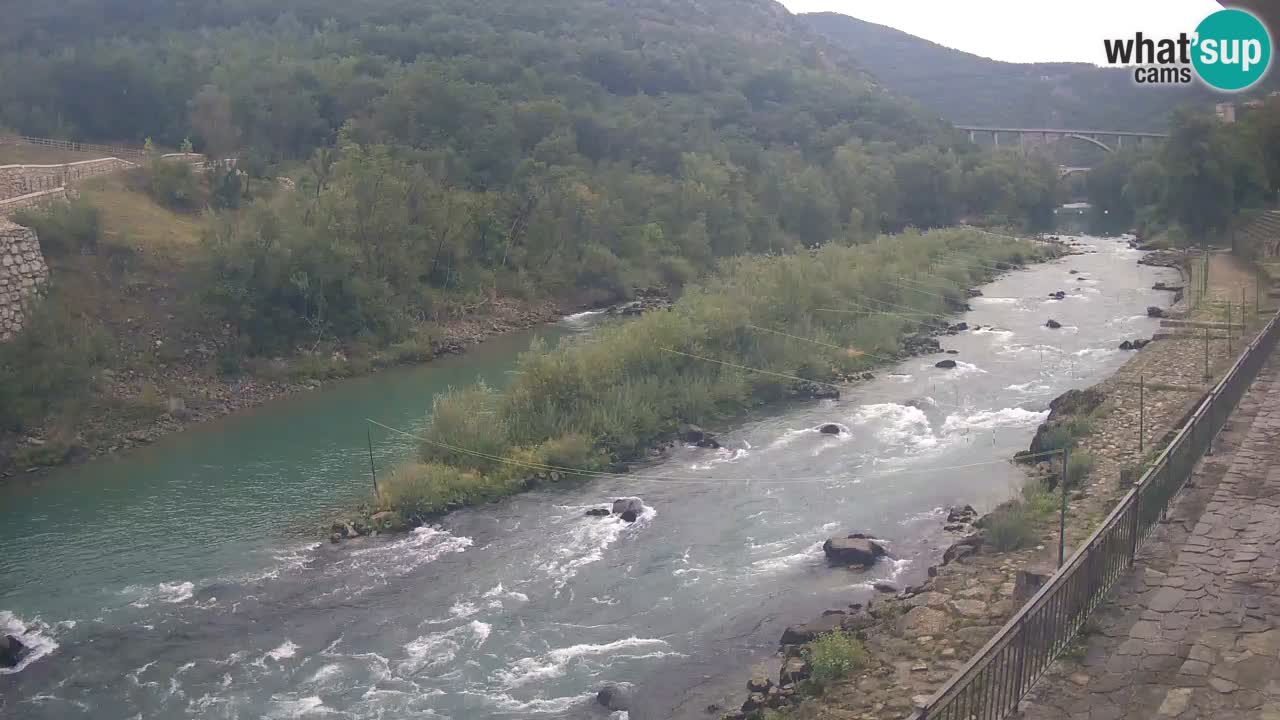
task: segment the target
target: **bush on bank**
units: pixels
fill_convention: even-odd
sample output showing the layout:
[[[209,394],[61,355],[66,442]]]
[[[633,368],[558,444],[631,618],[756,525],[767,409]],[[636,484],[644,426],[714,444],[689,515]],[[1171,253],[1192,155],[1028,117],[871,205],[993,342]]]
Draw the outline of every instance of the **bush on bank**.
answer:
[[[435,400],[417,461],[385,481],[378,505],[412,514],[430,513],[506,495],[524,488],[532,475],[556,479],[568,471],[588,471],[633,459],[654,443],[673,434],[681,422],[710,423],[756,404],[805,395],[801,380],[834,384],[897,356],[902,338],[963,304],[967,288],[991,278],[1000,268],[1041,257],[1048,249],[963,228],[910,233],[852,247],[830,245],[799,255],[742,257],[728,261],[700,287],[690,287],[669,312],[652,312],[635,320],[599,328],[591,337],[552,348],[537,344],[519,358],[513,382],[502,392],[481,384],[448,391]]]

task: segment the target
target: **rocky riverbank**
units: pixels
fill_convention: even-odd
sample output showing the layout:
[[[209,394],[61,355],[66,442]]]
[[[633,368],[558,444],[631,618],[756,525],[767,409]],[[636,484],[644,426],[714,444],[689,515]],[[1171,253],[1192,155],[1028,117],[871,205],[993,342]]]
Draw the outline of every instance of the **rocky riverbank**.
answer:
[[[570,313],[600,306],[582,306],[549,301],[534,303],[495,299],[476,312],[439,323],[432,338],[407,352],[393,348],[358,357],[341,351],[320,354],[308,353],[259,361],[246,372],[230,377],[211,370],[223,337],[181,337],[184,350],[174,353],[165,346],[174,340],[155,330],[135,329],[125,343],[151,348],[166,354],[163,362],[124,362],[121,367],[100,369],[94,381],[96,400],[72,428],[63,427],[57,422],[22,433],[0,433],[0,478],[80,462],[149,444],[164,436],[296,393],[318,390],[328,383],[400,365],[427,362],[442,356],[462,353],[486,339],[554,321]],[[664,306],[664,290],[639,290],[636,301],[605,307],[613,314],[633,314]],[[181,388],[180,392],[158,392],[157,388]]]
[[[1047,580],[1057,565],[1057,514],[1032,519],[1033,543],[1011,550],[999,550],[991,540],[991,521],[1007,507],[1001,507],[972,523],[953,523],[946,528],[959,536],[921,582],[869,605],[832,609],[813,622],[789,628],[780,640],[778,693],[755,694],[756,678],[742,707],[722,716],[728,720],[752,717],[762,705],[797,718],[900,719],[925,702],[987,642],[1019,607]],[[1053,410],[1026,453],[1035,453],[1055,429],[1072,425],[1078,452],[1086,452],[1095,460],[1091,472],[1070,490],[1066,544],[1068,553],[1088,536],[1130,486],[1142,461],[1168,440],[1213,381],[1204,377],[1204,341],[1170,338],[1141,344],[1134,356],[1106,381],[1087,389],[1069,391],[1051,403]],[[856,634],[867,651],[868,663],[846,679],[817,694],[802,684],[783,687],[802,680],[809,652],[803,643],[834,629]],[[1209,296],[1235,297],[1252,274],[1232,267],[1229,259],[1215,258],[1222,266]],[[1235,360],[1225,341],[1210,342],[1208,370],[1217,377]],[[1060,473],[1060,465],[1032,461],[1027,467],[1031,481]],[[1209,307],[1187,308],[1180,297],[1168,315],[1196,319],[1213,311]],[[1139,412],[1138,378],[1143,378],[1143,409]],[[1154,262],[1181,268],[1170,255]],[[1255,319],[1251,331],[1261,328],[1261,319]],[[1235,351],[1245,344],[1237,339]]]

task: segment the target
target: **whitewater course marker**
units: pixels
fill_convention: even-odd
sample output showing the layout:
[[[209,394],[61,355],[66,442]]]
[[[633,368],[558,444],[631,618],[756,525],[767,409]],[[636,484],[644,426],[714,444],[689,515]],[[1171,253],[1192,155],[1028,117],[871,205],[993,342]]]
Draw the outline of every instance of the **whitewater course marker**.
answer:
[[[1214,439],[1280,339],[1280,313],[1276,314],[1247,346],[1222,380],[1205,394],[1194,413],[1103,522],[1020,610],[1000,629],[978,653],[922,706],[911,715],[910,720],[1001,720],[1017,710],[1019,702],[1069,644],[1121,575],[1132,566],[1139,546],[1145,540],[1192,473],[1197,460],[1208,452]]]

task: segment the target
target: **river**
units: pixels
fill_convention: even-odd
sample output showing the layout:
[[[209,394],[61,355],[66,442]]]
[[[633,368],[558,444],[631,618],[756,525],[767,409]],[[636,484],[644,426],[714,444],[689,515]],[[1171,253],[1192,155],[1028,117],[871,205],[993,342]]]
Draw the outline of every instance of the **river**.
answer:
[[[0,716],[18,718],[357,718],[604,717],[591,698],[604,682],[631,683],[637,696],[630,718],[706,717],[702,708],[745,682],[745,667],[775,650],[782,627],[871,596],[871,582],[918,577],[949,542],[940,521],[948,505],[970,503],[984,511],[1016,492],[1021,474],[1005,460],[1027,445],[1053,396],[1104,379],[1128,358],[1116,345],[1155,332],[1144,308],[1170,301],[1151,284],[1176,279],[1176,271],[1135,265],[1141,254],[1116,238],[1080,238],[1092,252],[1013,272],[990,283],[959,319],[985,328],[940,339],[959,354],[909,359],[846,391],[841,399],[775,407],[722,428],[720,451],[684,447],[632,475],[532,492],[497,504],[453,513],[440,527],[334,545],[317,541],[315,528],[327,514],[369,494],[365,417],[412,431],[441,389],[482,378],[499,385],[533,336],[551,340],[587,330],[596,318],[578,318],[486,343],[464,356],[333,385],[167,438],[150,447],[42,477],[0,484],[0,633],[15,633],[36,649],[30,661],[0,676]],[[889,540],[893,558],[864,574],[826,567],[819,545],[828,535],[868,531]],[[630,494],[642,497],[647,509],[635,524],[583,516],[586,509]],[[413,440],[380,432],[373,440],[379,468],[412,451]],[[841,422],[850,432],[830,437],[812,429],[822,422]],[[955,371],[932,367],[944,356],[958,360]],[[1068,294],[1061,302],[1045,297],[1059,288]],[[1049,316],[1063,323],[1058,331],[1043,326]]]

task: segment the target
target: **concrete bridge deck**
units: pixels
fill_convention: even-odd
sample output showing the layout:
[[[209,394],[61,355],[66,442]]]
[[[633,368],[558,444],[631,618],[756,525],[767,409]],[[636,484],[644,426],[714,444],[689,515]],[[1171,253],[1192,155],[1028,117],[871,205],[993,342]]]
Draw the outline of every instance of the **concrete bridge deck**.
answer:
[[[1191,483],[1139,555],[1137,562],[1077,641],[1076,651],[1067,653],[1027,697],[1018,716],[1030,720],[1117,720],[1121,718],[1212,718],[1216,720],[1280,720],[1280,357],[1273,356],[1243,399],[1215,445],[1215,455],[1202,459]]]

